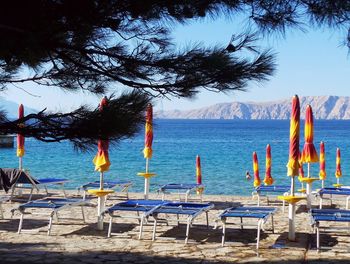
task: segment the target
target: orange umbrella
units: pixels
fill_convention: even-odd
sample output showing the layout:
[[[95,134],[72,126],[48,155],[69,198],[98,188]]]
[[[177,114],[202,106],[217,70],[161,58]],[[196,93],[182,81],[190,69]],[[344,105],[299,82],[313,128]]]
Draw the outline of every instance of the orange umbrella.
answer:
[[[263,181],[265,185],[272,185],[274,181],[271,175],[271,148],[269,143],[266,148],[266,166],[265,177]]]
[[[322,188],[324,188],[324,180],[326,179],[325,160],[325,149],[324,142],[321,142],[320,145],[320,154],[319,163],[320,167],[319,176],[320,180],[322,180]]]
[[[340,177],[342,177],[341,162],[341,157],[340,150],[341,149],[337,148],[336,153],[336,170],[335,175],[337,179],[337,182],[336,187],[340,187],[341,186],[339,182]]]
[[[196,176],[197,184],[200,185],[202,184],[202,180],[201,167],[200,157],[198,154],[196,157]]]
[[[109,141],[107,140],[98,140],[98,151],[96,156],[94,157],[93,162],[95,166],[95,170],[101,172],[101,177],[100,188],[102,191],[103,187],[103,172],[108,171],[111,163],[110,164],[108,151],[109,145]],[[102,112],[104,108],[108,105],[108,102],[106,97],[104,97],[101,101],[100,105],[99,106],[99,110]]]
[[[259,170],[257,154],[256,152],[253,152],[253,163],[254,179],[254,187],[257,187],[261,185],[261,181],[259,175]]]
[[[299,170],[300,166],[299,161],[299,147],[300,125],[300,106],[299,99],[297,95],[295,95],[292,100],[292,105],[290,125],[290,138],[289,155],[289,159],[287,165],[287,175],[291,177],[291,197],[294,197],[294,176],[299,176]],[[295,205],[292,201],[289,204],[289,228],[288,239],[294,242],[295,238]]]
[[[305,122],[304,132],[305,142],[304,147],[302,152],[301,161],[304,163],[308,163],[318,162],[319,160],[315,147],[313,143],[313,136],[314,132],[313,117],[312,109],[310,105],[307,105],[306,109]],[[309,167],[308,170],[308,177],[310,177],[309,171]]]
[[[17,155],[19,158],[19,169],[22,170],[22,157],[23,157],[25,153],[24,142],[25,144],[25,139],[24,135],[20,134],[17,134]],[[24,108],[22,104],[20,104],[18,113],[18,118],[20,119],[24,117]],[[24,126],[24,124],[22,123],[18,125],[20,126]]]

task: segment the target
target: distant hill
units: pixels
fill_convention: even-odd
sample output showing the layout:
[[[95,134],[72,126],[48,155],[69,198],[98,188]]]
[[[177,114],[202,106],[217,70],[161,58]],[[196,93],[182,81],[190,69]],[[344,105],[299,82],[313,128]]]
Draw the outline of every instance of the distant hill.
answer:
[[[291,98],[281,100],[261,103],[257,102],[242,102],[222,103],[203,108],[186,111],[175,110],[173,111],[160,111],[155,113],[155,118],[170,119],[242,119],[246,120],[255,119],[274,119],[278,120],[283,119],[289,119],[291,108]],[[350,119],[350,97],[328,96],[307,96],[303,97],[300,97],[301,111],[301,117],[304,118],[306,105],[310,104],[312,107],[315,119]]]
[[[0,109],[6,111],[8,119],[14,119],[18,118],[18,110],[19,104],[16,103],[12,101],[9,101],[1,97],[0,98]],[[24,106],[25,115],[26,115],[30,113],[34,113],[38,112],[38,110]]]

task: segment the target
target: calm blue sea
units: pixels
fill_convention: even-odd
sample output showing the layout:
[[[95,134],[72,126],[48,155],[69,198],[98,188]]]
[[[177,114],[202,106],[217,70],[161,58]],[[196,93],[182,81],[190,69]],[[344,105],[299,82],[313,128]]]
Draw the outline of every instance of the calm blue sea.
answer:
[[[188,183],[195,182],[195,158],[197,154],[201,156],[203,182],[206,186],[205,193],[210,194],[251,195],[253,181],[245,181],[245,171],[249,170],[252,175],[252,152],[257,150],[261,176],[263,180],[265,165],[265,150],[266,144],[270,144],[272,149],[272,174],[276,184],[289,184],[290,180],[286,175],[286,164],[288,159],[289,137],[289,121],[235,120],[155,120],[154,128],[153,157],[150,161],[150,171],[157,173],[151,180],[151,189],[156,190],[159,185],[172,182],[183,182]],[[92,160],[96,153],[77,153],[69,142],[55,143],[44,143],[31,139],[26,139],[26,154],[23,160],[24,168],[29,169],[32,175],[39,178],[51,177],[72,179],[67,188],[73,189],[86,182],[99,179],[99,174],[95,172]],[[335,155],[337,146],[341,148],[343,177],[340,182],[350,186],[350,121],[325,121],[315,120],[315,145],[318,152],[320,140],[325,141],[326,151],[326,167],[327,175],[326,186],[335,183]],[[142,152],[144,145],[144,130],[132,139],[128,139],[110,149],[111,168],[105,175],[106,180],[123,179],[132,180],[134,184],[131,191],[142,192],[144,179],[135,174],[145,171],[145,162]],[[15,149],[0,149],[0,157],[1,167],[18,167],[18,160]],[[311,164],[312,176],[318,176],[319,164]],[[301,135],[301,149],[304,142],[302,126]],[[316,183],[314,187],[319,187],[320,183]]]

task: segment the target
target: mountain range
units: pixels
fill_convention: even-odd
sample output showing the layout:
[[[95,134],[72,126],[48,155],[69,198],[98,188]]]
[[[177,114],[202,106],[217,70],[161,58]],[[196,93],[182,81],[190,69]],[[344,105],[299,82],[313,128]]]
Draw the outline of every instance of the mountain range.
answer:
[[[18,112],[19,104],[12,101],[9,101],[1,97],[0,98],[0,110],[5,111],[6,113],[7,118],[11,119],[15,119],[18,118]],[[32,113],[36,113],[39,111],[25,106],[24,105],[24,109],[25,115]]]
[[[281,100],[261,103],[257,102],[241,102],[221,103],[198,109],[183,111],[178,110],[168,111],[159,111],[155,113],[155,118],[168,119],[238,119],[251,120],[266,119],[273,120],[271,119],[281,120],[290,118],[291,104],[291,98]],[[305,114],[305,108],[309,103],[312,107],[315,120],[316,119],[332,119],[345,120],[350,119],[350,97],[340,96],[305,96],[300,98],[299,96],[301,108],[301,118],[304,118]]]

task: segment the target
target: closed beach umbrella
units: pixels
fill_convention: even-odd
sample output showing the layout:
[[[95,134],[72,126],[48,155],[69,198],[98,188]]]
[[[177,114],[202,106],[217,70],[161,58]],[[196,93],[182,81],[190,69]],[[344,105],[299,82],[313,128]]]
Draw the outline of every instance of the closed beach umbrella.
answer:
[[[200,185],[202,184],[202,180],[201,167],[200,157],[198,154],[196,157],[196,182],[199,186]]]
[[[305,120],[304,134],[305,142],[302,153],[301,160],[304,163],[308,163],[308,177],[310,177],[310,173],[309,168],[310,163],[318,162],[319,160],[314,144],[313,145],[314,131],[313,116],[312,109],[310,105],[307,105],[306,109]]]
[[[269,143],[266,148],[266,159],[265,166],[266,164],[265,176],[264,181],[263,179],[265,185],[272,185],[274,181],[271,175],[271,148]]]
[[[146,112],[145,136],[145,146],[143,151],[144,157],[146,160],[146,172],[143,174],[145,179],[144,195],[145,199],[149,199],[148,198],[150,183],[150,177],[154,175],[150,173],[149,172],[149,160],[152,156],[153,150],[152,152],[153,134],[153,112],[152,105],[148,104]]]
[[[104,172],[109,170],[109,168],[111,164],[109,160],[109,155],[108,151],[109,145],[109,141],[100,139],[98,141],[98,151],[96,155],[93,160],[93,164],[95,165],[95,171],[99,171],[100,173],[100,185],[98,199],[98,205],[97,210],[98,218],[98,222],[97,226],[98,230],[103,230],[103,216],[102,214],[104,210],[105,198],[105,194],[106,196],[107,192],[103,191],[104,187]],[[100,105],[99,106],[99,110],[101,113],[108,104],[108,101],[106,97],[104,97],[101,101]]]
[[[320,180],[322,180],[322,188],[324,188],[324,182],[326,178],[326,174],[325,165],[326,167],[325,160],[325,147],[324,142],[321,142],[320,145],[320,154],[319,163],[320,167],[319,176]]]
[[[109,160],[109,155],[108,151],[109,147],[109,141],[100,139],[99,141],[98,139],[98,151],[96,155],[93,160],[93,164],[95,165],[95,171],[99,171],[101,176],[100,181],[100,189],[103,190],[103,172],[108,171],[111,164]],[[101,101],[100,105],[99,106],[99,111],[103,112],[104,107],[108,106],[108,102],[106,97],[104,97]]]
[[[18,158],[19,156],[19,169],[22,170],[23,166],[22,161],[22,157],[23,157],[25,153],[24,142],[25,144],[25,139],[24,135],[20,134],[17,134],[17,149],[16,153]],[[18,118],[20,119],[24,117],[24,108],[22,104],[20,104],[18,114]],[[21,122],[20,126],[24,126],[23,122],[22,124]]]
[[[299,170],[300,166],[299,161],[299,148],[300,126],[300,106],[299,99],[297,95],[295,95],[292,100],[292,105],[290,125],[290,138],[289,155],[289,159],[287,165],[287,175],[291,177],[291,196],[294,197],[294,176],[299,176]],[[288,239],[294,242],[295,238],[295,205],[293,202],[289,204],[289,212],[288,216],[289,220],[289,228]]]
[[[301,160],[301,154],[299,154],[300,159],[299,162],[300,162],[299,167],[300,165],[299,170],[299,179],[306,177],[305,176],[305,174],[303,168],[303,162]]]
[[[341,186],[339,182],[339,180],[342,176],[341,163],[341,157],[340,150],[341,149],[337,148],[336,153],[336,170],[335,175],[337,179],[337,183],[336,186],[339,187]]]
[[[254,187],[257,187],[261,185],[261,181],[259,175],[259,170],[257,154],[256,152],[253,152],[253,164],[254,180]]]

